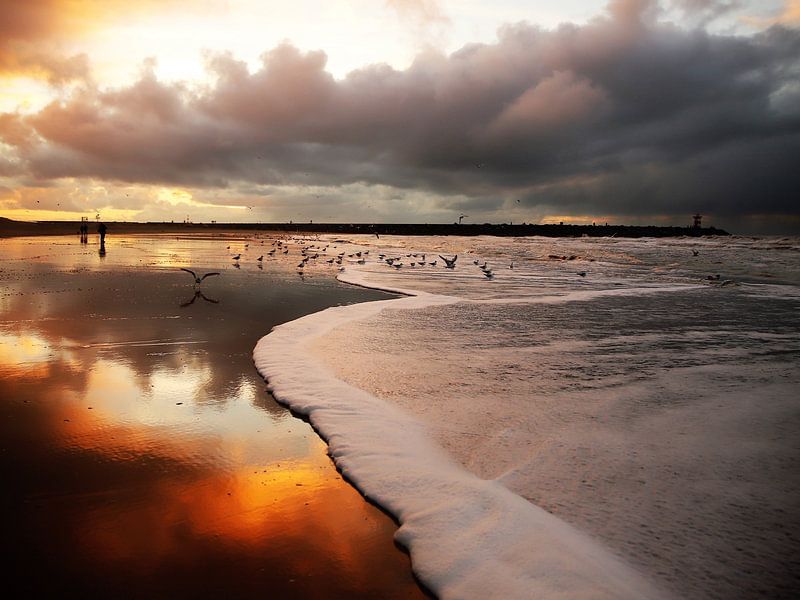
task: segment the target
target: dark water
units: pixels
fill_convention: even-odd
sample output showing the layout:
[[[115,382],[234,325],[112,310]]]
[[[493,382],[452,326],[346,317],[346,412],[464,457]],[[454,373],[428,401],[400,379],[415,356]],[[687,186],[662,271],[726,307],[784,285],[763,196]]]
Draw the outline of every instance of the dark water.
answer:
[[[66,238],[2,240],[0,250],[0,473],[3,483],[3,538],[6,549],[6,586],[28,594],[146,598],[186,597],[421,598],[407,558],[392,542],[395,524],[340,478],[311,427],[274,402],[252,364],[252,347],[272,326],[330,306],[381,298],[387,295],[338,284],[329,273],[318,272],[301,279],[294,271],[298,253],[259,266],[241,240],[190,240],[110,237],[105,258],[92,245],[81,246]],[[198,295],[180,265],[220,270],[223,275],[207,279]],[[236,269],[228,255],[238,249],[245,255]]]

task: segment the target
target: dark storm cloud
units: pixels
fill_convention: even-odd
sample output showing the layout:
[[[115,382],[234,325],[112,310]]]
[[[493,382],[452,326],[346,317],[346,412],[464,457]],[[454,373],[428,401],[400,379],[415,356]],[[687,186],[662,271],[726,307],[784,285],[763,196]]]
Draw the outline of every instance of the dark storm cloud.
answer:
[[[800,155],[800,32],[779,25],[751,36],[714,35],[701,29],[686,30],[658,20],[655,4],[638,0],[614,0],[605,15],[585,25],[563,25],[551,31],[520,23],[500,29],[497,43],[468,45],[452,55],[422,54],[404,72],[374,64],[336,81],[326,70],[324,52],[303,53],[286,44],[267,52],[255,73],[229,55],[211,56],[207,64],[217,81],[205,90],[159,82],[150,69],[131,87],[111,92],[87,89],[30,117],[3,116],[0,134],[17,152],[31,174],[41,178],[86,176],[134,182],[175,183],[198,186],[379,184],[461,197],[474,210],[494,210],[500,198],[517,198],[522,206],[545,205],[564,211],[624,214],[682,214],[695,210],[737,214],[796,213],[795,191],[800,183],[793,157]],[[720,3],[683,2],[713,12]],[[41,142],[29,143],[34,132]]]

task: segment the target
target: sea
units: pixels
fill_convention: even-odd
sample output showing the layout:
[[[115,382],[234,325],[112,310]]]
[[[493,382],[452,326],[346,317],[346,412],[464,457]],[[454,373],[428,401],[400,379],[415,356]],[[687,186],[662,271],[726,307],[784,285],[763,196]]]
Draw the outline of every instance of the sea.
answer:
[[[307,416],[326,441],[337,465],[363,493],[399,519],[398,541],[409,549],[416,575],[440,597],[599,598],[793,598],[800,589],[800,282],[800,240],[793,238],[714,237],[654,239],[580,238],[413,238],[349,236],[339,280],[404,295],[400,298],[330,309],[278,327],[257,345],[254,361],[278,400]],[[320,253],[333,239],[309,242],[309,252]]]

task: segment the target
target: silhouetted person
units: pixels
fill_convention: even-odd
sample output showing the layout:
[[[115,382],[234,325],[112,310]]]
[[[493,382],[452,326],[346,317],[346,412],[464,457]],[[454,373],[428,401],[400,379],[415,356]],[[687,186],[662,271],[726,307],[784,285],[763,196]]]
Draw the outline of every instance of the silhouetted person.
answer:
[[[81,223],[80,230],[80,239],[81,243],[88,243],[88,224],[86,223]]]
[[[103,222],[100,222],[97,229],[100,236],[100,255],[103,256],[105,255],[105,238],[107,227]]]

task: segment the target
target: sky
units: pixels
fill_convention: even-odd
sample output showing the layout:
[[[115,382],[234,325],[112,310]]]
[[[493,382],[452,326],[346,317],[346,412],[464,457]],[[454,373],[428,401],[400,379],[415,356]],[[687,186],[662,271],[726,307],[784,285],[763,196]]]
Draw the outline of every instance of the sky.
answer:
[[[696,211],[704,215],[704,223],[739,233],[800,233],[800,0],[495,0],[356,0],[323,2],[255,0],[4,0],[0,5],[0,216],[23,220],[95,220],[223,222],[389,222],[444,223],[540,223],[553,222],[688,225]]]

